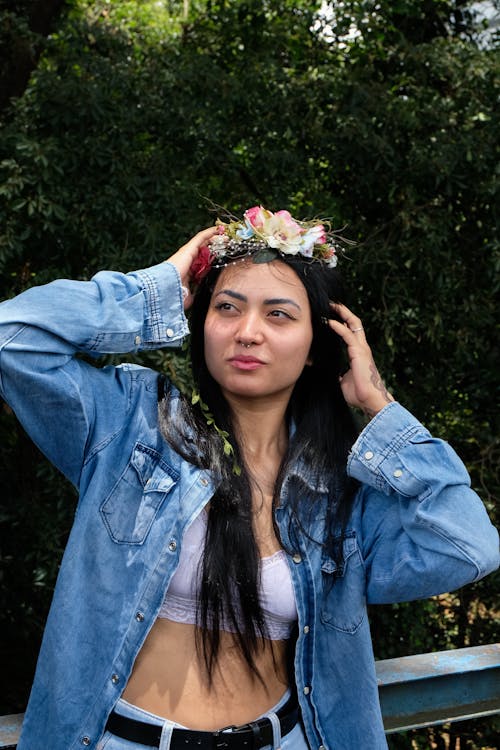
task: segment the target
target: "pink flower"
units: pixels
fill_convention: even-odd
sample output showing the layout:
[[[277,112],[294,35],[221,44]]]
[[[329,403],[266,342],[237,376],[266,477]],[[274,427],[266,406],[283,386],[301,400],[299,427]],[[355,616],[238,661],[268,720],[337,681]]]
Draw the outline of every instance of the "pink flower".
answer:
[[[319,224],[312,227],[305,232],[302,238],[301,245],[301,252],[305,255],[311,257],[313,253],[313,249],[316,244],[322,244],[326,243],[327,239],[326,233],[323,225]]]
[[[211,269],[215,256],[207,245],[201,245],[197,256],[192,263],[190,269],[190,273],[193,280],[198,285],[202,279],[206,276]]]
[[[280,210],[276,212],[273,216],[280,217],[280,220],[285,226],[302,231],[302,230],[298,223],[294,220],[289,211],[285,210]]]
[[[258,229],[262,227],[267,214],[271,213],[267,211],[261,206],[255,206],[245,211],[244,216],[252,226]]]
[[[310,231],[314,233],[316,237],[316,242],[319,244],[325,244],[327,241],[327,237],[325,229],[322,224],[317,224],[319,225],[314,226]]]

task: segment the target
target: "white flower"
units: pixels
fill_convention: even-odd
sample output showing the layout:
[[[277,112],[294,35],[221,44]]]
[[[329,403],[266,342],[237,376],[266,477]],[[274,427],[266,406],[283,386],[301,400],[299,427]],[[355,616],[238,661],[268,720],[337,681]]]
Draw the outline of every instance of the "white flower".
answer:
[[[263,217],[262,226],[259,230],[259,233],[269,246],[286,254],[296,255],[300,252],[303,230],[297,222],[293,219],[288,211],[280,211]]]

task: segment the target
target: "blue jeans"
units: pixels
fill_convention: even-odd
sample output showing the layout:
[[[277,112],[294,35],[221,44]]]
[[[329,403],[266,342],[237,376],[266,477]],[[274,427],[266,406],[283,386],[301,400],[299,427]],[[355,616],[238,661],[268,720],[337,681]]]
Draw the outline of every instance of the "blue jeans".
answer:
[[[281,739],[279,721],[275,713],[287,702],[291,692],[287,690],[278,703],[271,709],[257,718],[269,718],[273,726],[273,745],[266,746],[263,750],[308,750],[308,746],[300,723],[298,722],[294,728]],[[174,728],[188,728],[184,726],[146,711],[120,699],[115,706],[115,712],[126,717],[157,725],[163,725],[159,750],[169,750],[171,734]],[[97,750],[151,750],[150,746],[147,746],[120,738],[106,731],[97,746]]]

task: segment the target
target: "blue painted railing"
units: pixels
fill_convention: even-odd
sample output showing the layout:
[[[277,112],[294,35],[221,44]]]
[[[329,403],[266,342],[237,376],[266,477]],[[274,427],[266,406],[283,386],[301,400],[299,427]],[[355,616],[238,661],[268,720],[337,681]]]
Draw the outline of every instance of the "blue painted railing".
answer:
[[[398,732],[461,720],[482,717],[500,713],[500,643],[490,645],[423,654],[378,661],[376,664],[380,698],[386,733]],[[16,747],[23,714],[0,717],[0,750],[12,750]]]
[[[500,643],[490,645],[423,654],[379,661],[376,665],[380,698],[386,733],[402,731],[460,720],[476,718],[500,713]]]

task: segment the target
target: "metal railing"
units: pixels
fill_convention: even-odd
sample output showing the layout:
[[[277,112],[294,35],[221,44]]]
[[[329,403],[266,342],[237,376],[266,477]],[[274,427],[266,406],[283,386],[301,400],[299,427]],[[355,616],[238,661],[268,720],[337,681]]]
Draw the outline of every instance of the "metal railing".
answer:
[[[415,655],[376,662],[380,698],[386,733],[390,733],[490,715],[500,712],[500,643],[490,645]]]
[[[466,719],[477,718],[500,713],[500,643],[490,645],[415,655],[378,661],[376,665],[380,698],[386,733],[393,733]],[[18,740],[23,714],[0,717],[0,750],[14,750]]]

